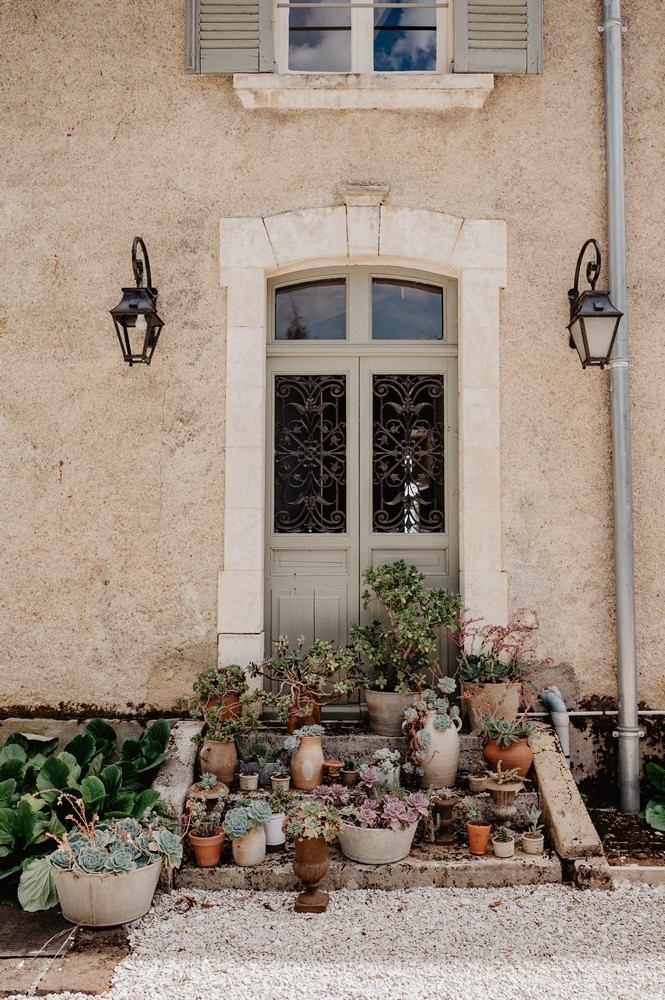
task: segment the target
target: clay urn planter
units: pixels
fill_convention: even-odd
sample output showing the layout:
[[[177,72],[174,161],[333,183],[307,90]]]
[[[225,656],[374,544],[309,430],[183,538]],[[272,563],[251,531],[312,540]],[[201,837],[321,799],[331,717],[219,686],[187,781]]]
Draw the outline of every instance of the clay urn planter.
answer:
[[[520,683],[501,681],[497,682],[486,682],[477,685],[462,681],[463,702],[466,706],[468,715],[469,728],[473,730],[477,729],[483,714],[488,713],[493,717],[505,721],[514,721],[518,714],[522,689]],[[478,711],[478,706],[482,706],[482,710]]]
[[[329,760],[324,760],[324,775],[329,784],[335,784],[340,782],[341,772],[344,765],[343,760],[331,759]]]
[[[235,742],[231,740],[226,742],[221,742],[204,739],[200,751],[200,758],[201,770],[214,773],[220,782],[229,785],[233,782],[238,760]]]
[[[533,752],[526,737],[506,747],[498,746],[496,739],[489,739],[483,748],[482,755],[493,771],[495,772],[500,761],[504,770],[518,769],[520,777],[525,778],[533,760]]]
[[[439,845],[451,845],[454,841],[454,835],[452,831],[452,827],[454,822],[454,810],[457,799],[453,796],[445,797],[434,795],[432,799],[432,817],[434,825],[434,831],[435,843]]]
[[[515,816],[517,809],[515,802],[518,792],[522,790],[524,786],[521,780],[500,780],[510,776],[503,773],[501,761],[498,766],[497,778],[489,775],[486,784],[486,790],[490,793],[494,815],[502,821],[510,819]]]
[[[329,894],[316,888],[329,869],[329,861],[328,844],[323,836],[316,838],[301,838],[295,840],[295,857],[293,863],[293,869],[295,874],[306,886],[305,890],[297,897],[294,907],[295,912],[314,913],[325,912],[329,902]]]
[[[430,737],[426,756],[422,763],[424,774],[419,777],[420,788],[441,788],[454,786],[458,772],[460,753],[460,745],[459,732],[463,724],[458,716],[451,719],[452,725],[447,729],[442,730],[435,727],[436,711],[432,710],[427,712],[423,729]]]

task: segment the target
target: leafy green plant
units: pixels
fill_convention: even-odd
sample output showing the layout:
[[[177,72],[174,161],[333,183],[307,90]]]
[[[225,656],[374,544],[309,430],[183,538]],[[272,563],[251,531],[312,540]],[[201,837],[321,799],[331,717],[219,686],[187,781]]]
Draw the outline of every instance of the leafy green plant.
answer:
[[[374,672],[373,688],[405,694],[423,689],[428,671],[436,670],[440,667],[434,656],[441,631],[453,634],[457,625],[457,617],[461,609],[461,597],[440,588],[427,589],[423,584],[425,577],[415,566],[407,566],[404,560],[398,560],[393,563],[365,570],[363,577],[369,588],[363,592],[364,609],[368,610],[374,601],[382,608],[388,620],[387,625],[376,619],[366,626],[355,624],[351,627],[352,644],[357,653],[365,658]]]
[[[288,806],[293,802],[293,793],[279,789],[274,789],[268,798],[268,803],[273,814],[284,812]]]
[[[654,829],[660,831],[665,831],[665,766],[655,761],[648,761],[645,766],[646,775],[649,783],[656,793],[648,802],[640,816]]]
[[[306,650],[304,636],[299,636],[294,650],[290,646],[289,637],[281,634],[274,644],[274,655],[249,665],[250,676],[267,679],[272,690],[255,693],[266,707],[274,708],[279,721],[285,721],[290,712],[302,717],[310,716],[314,709],[356,691],[367,682],[357,653],[347,646],[337,646],[333,641],[317,640]]]
[[[224,806],[223,800],[218,800],[214,807],[208,811],[205,801],[199,798],[194,798],[187,801],[183,818],[183,826],[190,833],[198,837],[213,837],[220,831]]]
[[[248,684],[245,670],[237,664],[225,666],[208,668],[199,673],[198,677],[192,686],[196,696],[192,698],[179,698],[176,703],[178,709],[187,711],[193,719],[202,718],[210,704],[222,700],[226,694],[234,694],[241,696],[248,692]]]
[[[216,742],[228,742],[235,741],[237,745],[241,736],[248,731],[258,728],[260,720],[256,712],[244,709],[240,717],[233,717],[223,721],[217,707],[213,707],[206,710],[204,714],[206,728],[203,733],[192,737],[193,742],[200,743],[204,740],[210,740]]]

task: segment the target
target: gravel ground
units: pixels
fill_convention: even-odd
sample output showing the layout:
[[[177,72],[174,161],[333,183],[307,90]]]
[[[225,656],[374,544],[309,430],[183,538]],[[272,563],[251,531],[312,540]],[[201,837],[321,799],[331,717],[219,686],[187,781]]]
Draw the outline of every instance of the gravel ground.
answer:
[[[292,912],[294,894],[239,891],[175,894],[166,897],[133,929],[131,954],[117,967],[113,986],[103,1000],[296,1000],[319,997],[340,1000],[453,1000],[482,997],[486,1000],[567,1000],[590,998],[665,1000],[665,888],[625,884],[613,892],[579,890],[561,885],[496,889],[420,889],[384,892],[372,890],[334,891],[326,915],[299,915]],[[83,1000],[83,994],[58,994],[60,1000]]]

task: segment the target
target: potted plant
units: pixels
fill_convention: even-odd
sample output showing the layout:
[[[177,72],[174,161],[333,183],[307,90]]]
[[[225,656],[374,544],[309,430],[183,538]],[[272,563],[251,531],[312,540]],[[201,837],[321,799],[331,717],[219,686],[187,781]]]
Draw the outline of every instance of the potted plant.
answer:
[[[466,822],[470,853],[477,855],[485,855],[490,837],[491,829],[491,825],[484,822],[481,818],[481,811],[477,806],[471,805],[467,807]]]
[[[298,897],[294,906],[295,912],[325,912],[329,902],[329,895],[315,887],[329,869],[328,847],[337,835],[341,820],[339,810],[329,802],[323,799],[309,799],[295,804],[287,811],[284,827],[286,835],[294,841],[295,853],[293,864],[294,873],[306,885],[306,889]]]
[[[265,828],[267,852],[273,852],[282,850],[285,843],[285,834],[283,828],[286,810],[293,799],[293,794],[278,788],[273,791],[268,800],[271,812],[271,816]]]
[[[232,848],[234,860],[237,865],[245,867],[259,865],[265,860],[266,848],[265,826],[269,822],[271,815],[271,808],[265,800],[254,800],[241,802],[227,813],[222,825],[225,832],[232,842]]]
[[[175,703],[179,709],[188,711],[192,718],[203,718],[209,709],[215,709],[222,723],[240,717],[242,710],[241,697],[248,692],[247,676],[244,669],[235,663],[228,666],[208,668],[200,672],[193,686],[195,697],[188,699],[181,698]]]
[[[461,606],[461,598],[441,588],[426,588],[423,584],[425,577],[415,566],[407,566],[403,559],[392,563],[363,571],[363,578],[368,587],[363,593],[363,605],[366,611],[375,603],[384,615],[386,621],[375,619],[368,625],[353,624],[351,628],[352,644],[373,670],[373,679],[365,693],[371,731],[382,735],[401,736],[401,713],[413,702],[413,694],[424,687],[428,671],[439,667],[434,657],[442,630],[450,634],[454,631]]]
[[[211,802],[227,795],[229,790],[227,785],[220,781],[214,773],[210,772],[204,772],[201,776],[200,780],[190,786],[189,793],[190,798],[194,799],[201,798]]]
[[[344,765],[340,773],[340,780],[342,784],[351,787],[357,784],[359,777],[359,771],[355,760],[351,758],[346,758],[344,761]]]
[[[237,746],[238,756],[238,767],[239,775],[248,774],[258,774],[258,787],[265,788],[271,787],[271,776],[282,768],[281,760],[282,752],[280,748],[275,748],[266,741],[255,741],[244,751],[241,746]]]
[[[73,811],[65,817],[75,825],[72,831],[49,835],[57,843],[57,849],[47,857],[37,859],[23,871],[19,893],[19,899],[24,909],[31,911],[48,908],[59,901],[64,918],[73,923],[96,927],[116,925],[133,921],[145,914],[149,908],[163,866],[178,867],[182,859],[182,845],[180,839],[168,829],[140,823],[131,818],[100,822],[97,816],[87,819],[84,800],[68,792],[58,792],[57,804],[65,802]]]
[[[287,737],[284,743],[284,749],[291,754],[291,761],[290,772],[294,788],[300,790],[311,791],[323,782],[323,776],[324,756],[321,741],[324,731],[322,726],[317,724],[302,727]]]
[[[515,838],[507,827],[502,824],[496,831],[492,838],[492,845],[495,856],[502,858],[509,858],[514,856],[515,848]]]
[[[200,798],[188,800],[186,804],[186,812],[183,818],[188,834],[188,839],[194,855],[196,863],[199,867],[214,867],[219,863],[225,834],[221,826],[222,820],[223,804],[222,800],[217,800],[212,810],[208,811],[205,801]]]
[[[341,771],[344,765],[343,760],[337,759],[326,759],[324,762],[324,772],[325,780],[330,784],[337,783],[340,781]]]
[[[540,737],[536,726],[527,719],[526,710],[515,720],[510,723],[487,714],[482,716],[477,727],[472,734],[480,736],[483,740],[483,757],[490,766],[495,769],[500,761],[507,769],[517,768],[520,778],[525,778],[533,760],[532,741]]]
[[[254,791],[258,789],[259,779],[259,773],[254,765],[249,765],[247,769],[240,773],[238,777],[240,790],[245,791]]]
[[[538,822],[542,811],[533,805],[529,810],[527,814],[529,821],[528,831],[522,834],[522,846],[525,852],[534,855],[542,855],[544,852],[544,842],[543,825]]]
[[[459,617],[457,629],[453,637],[459,651],[457,675],[462,685],[462,697],[468,709],[470,729],[475,729],[481,716],[488,714],[505,721],[511,721],[516,718],[519,708],[523,685],[528,684],[534,651],[528,644],[531,630],[522,625],[512,624],[505,626],[486,625],[480,626],[463,612]]]
[[[360,777],[368,776],[368,772],[372,772],[371,779],[372,787],[392,789],[400,786],[401,774],[401,756],[400,751],[382,747],[374,752],[371,759],[371,765],[361,765],[359,772]]]
[[[460,749],[459,734],[461,723],[457,706],[450,706],[448,696],[456,689],[455,681],[447,676],[438,680],[437,690],[427,689],[415,695],[413,706],[405,710],[402,729],[407,739],[406,763],[403,768],[406,774],[416,777],[421,787],[443,788],[454,786],[459,766]]]
[[[478,775],[468,775],[467,780],[469,791],[473,794],[481,793],[485,791],[487,782],[487,777],[486,773]]]
[[[259,723],[258,715],[252,711],[244,711],[241,717],[229,719],[223,723],[217,708],[208,708],[205,714],[207,727],[202,737],[194,739],[201,743],[200,762],[202,768],[215,774],[219,780],[229,786],[233,781],[238,763],[237,741],[248,728],[256,728]]]
[[[305,650],[305,637],[299,635],[295,649],[291,649],[287,635],[282,635],[274,642],[274,655],[259,662],[252,662],[248,669],[251,677],[263,677],[270,689],[258,693],[264,706],[274,708],[278,719],[286,722],[289,734],[305,725],[319,724],[322,706],[354,692],[366,681],[357,653],[349,647],[337,646],[333,641],[317,640]]]
[[[271,782],[272,790],[275,791],[279,790],[285,792],[289,792],[290,782],[290,775],[285,769],[281,769],[271,775]]]
[[[515,799],[519,791],[524,787],[523,783],[524,779],[520,779],[518,767],[504,771],[502,763],[500,759],[496,766],[496,771],[488,770],[487,775],[486,789],[489,793],[492,799],[494,815],[499,819],[506,820],[515,816],[517,810]]]
[[[361,776],[358,786],[351,789],[343,785],[323,786],[315,791],[315,796],[339,809],[342,820],[338,835],[342,853],[348,858],[359,863],[377,865],[392,863],[401,860],[409,854],[417,826],[421,818],[427,818],[429,811],[429,796],[422,792],[409,793],[401,788],[376,787],[372,781],[373,775],[370,769]]]

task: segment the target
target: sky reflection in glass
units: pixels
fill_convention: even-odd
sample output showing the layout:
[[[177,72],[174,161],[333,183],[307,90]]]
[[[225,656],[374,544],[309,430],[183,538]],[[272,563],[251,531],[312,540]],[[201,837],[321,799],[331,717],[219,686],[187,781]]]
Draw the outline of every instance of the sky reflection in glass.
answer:
[[[275,297],[275,340],[344,340],[346,336],[346,284],[344,280],[333,279],[314,282],[277,289]]]
[[[443,336],[443,296],[442,289],[415,282],[403,282],[386,279],[372,279],[372,340],[441,340]]]

